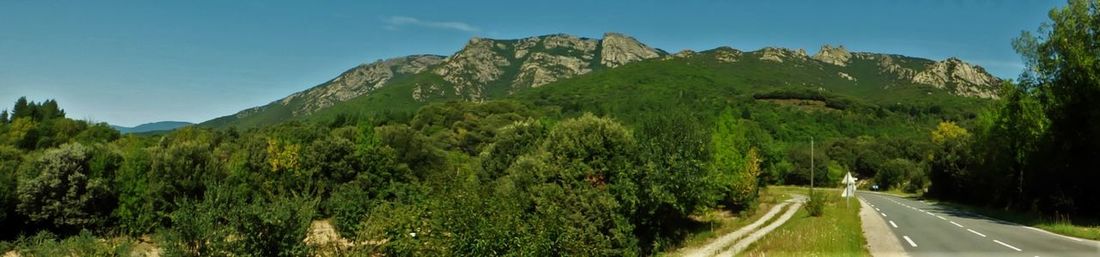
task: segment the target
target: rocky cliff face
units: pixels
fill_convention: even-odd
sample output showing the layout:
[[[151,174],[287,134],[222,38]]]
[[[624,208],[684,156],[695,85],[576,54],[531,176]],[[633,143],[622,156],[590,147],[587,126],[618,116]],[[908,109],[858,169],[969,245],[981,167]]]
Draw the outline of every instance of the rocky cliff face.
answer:
[[[822,46],[820,50],[812,58],[826,63],[841,66],[846,66],[852,56],[844,46],[833,47],[827,44]]]
[[[715,58],[720,62],[725,63],[732,63],[736,62],[740,59],[743,54],[743,52],[739,50],[729,47],[719,47],[714,50],[714,54]]]
[[[942,61],[935,62],[913,76],[912,80],[914,83],[930,85],[940,88],[946,88],[958,95],[986,98],[997,98],[996,90],[1000,80],[990,75],[982,68],[978,66],[969,64],[953,57]]]
[[[649,47],[628,36],[616,33],[606,33],[601,40],[585,38],[562,34],[550,35],[513,40],[472,39],[461,51],[443,61],[443,64],[431,69],[431,72],[440,76],[454,88],[451,92],[456,96],[471,100],[479,100],[487,98],[491,87],[506,87],[502,91],[511,93],[524,88],[539,87],[563,79],[585,74],[599,66],[611,68],[642,60],[665,56],[664,52]],[[436,85],[418,85],[414,97],[417,101],[427,101],[428,97],[438,95],[446,85]]]
[[[605,66],[613,68],[632,62],[653,58],[661,57],[662,53],[641,43],[632,37],[616,33],[605,33],[601,44],[602,46],[600,54],[601,58],[600,63]]]
[[[281,105],[288,105],[297,100],[301,100],[302,104],[293,110],[294,115],[304,115],[365,94],[382,87],[397,74],[409,75],[419,73],[434,65],[438,64],[443,60],[443,56],[431,55],[415,55],[389,59],[359,66],[343,73],[331,80],[308,90],[296,93],[278,101]]]
[[[784,62],[786,60],[796,59],[799,60],[804,60],[808,58],[808,57],[804,49],[792,50],[792,49],[772,47],[767,47],[760,50],[759,51],[761,54],[760,60],[770,61],[780,63]]]
[[[947,90],[957,95],[963,96],[985,98],[998,98],[997,91],[1001,80],[991,75],[979,66],[970,64],[954,57],[941,61],[933,61],[924,59],[883,54],[871,53],[853,53],[850,58],[875,62],[880,72],[893,75],[900,80]]]
[[[445,60],[441,66],[435,68],[431,71],[440,76],[446,81],[453,85],[455,93],[469,95],[478,100],[482,94],[482,88],[477,86],[499,79],[504,73],[504,68],[512,64],[508,57],[493,48],[504,48],[503,44],[498,46],[492,39],[472,38],[463,49]]]
[[[516,77],[512,81],[512,89],[532,87],[538,87],[563,78],[567,78],[590,72],[592,68],[592,63],[596,55],[596,49],[599,44],[599,40],[580,38],[567,35],[554,35],[541,38],[529,38],[521,40],[516,46],[516,58],[523,60]]]

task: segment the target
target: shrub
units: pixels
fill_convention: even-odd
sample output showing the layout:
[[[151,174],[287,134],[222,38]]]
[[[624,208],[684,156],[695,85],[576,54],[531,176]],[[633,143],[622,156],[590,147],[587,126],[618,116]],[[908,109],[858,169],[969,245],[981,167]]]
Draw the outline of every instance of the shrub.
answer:
[[[57,149],[48,150],[39,160],[35,161],[34,166],[39,172],[28,179],[19,181],[17,188],[19,203],[16,209],[32,222],[42,222],[46,225],[61,229],[70,229],[91,227],[104,221],[104,217],[110,210],[103,207],[110,205],[110,186],[105,178],[92,176],[89,162],[92,157],[91,149],[78,143],[63,145]]]
[[[78,235],[67,238],[63,240],[58,240],[55,235],[42,231],[30,238],[22,238],[15,250],[21,255],[26,256],[81,256],[98,257],[121,256],[129,256],[132,250],[133,242],[122,239],[104,241],[97,238],[87,230],[82,230]]]
[[[187,201],[175,212],[171,215],[173,226],[171,230],[165,231],[161,234],[166,256],[307,256],[310,248],[304,243],[316,206],[316,200],[298,196],[268,196],[268,198],[249,198],[247,192],[234,188],[222,186],[216,186],[207,191],[203,201],[196,202]]]
[[[329,211],[332,216],[333,225],[340,234],[347,238],[352,238],[360,229],[361,222],[365,219],[371,208],[370,208],[372,197],[369,191],[363,189],[363,186],[359,183],[349,183],[337,187],[331,196],[328,200]]]
[[[818,217],[822,216],[824,213],[824,208],[826,204],[827,200],[826,193],[818,192],[815,191],[810,193],[809,198],[805,205],[806,210],[811,216]]]

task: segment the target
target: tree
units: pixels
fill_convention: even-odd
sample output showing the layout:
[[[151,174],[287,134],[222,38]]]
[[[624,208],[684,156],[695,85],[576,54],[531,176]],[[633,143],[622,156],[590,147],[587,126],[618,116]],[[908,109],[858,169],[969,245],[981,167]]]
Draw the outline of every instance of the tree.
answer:
[[[732,109],[728,108],[719,115],[715,128],[712,133],[711,143],[714,150],[711,167],[716,173],[717,179],[726,183],[726,193],[725,200],[727,207],[736,208],[751,208],[754,204],[758,193],[759,159],[755,160],[753,164],[746,156],[751,148],[747,133],[749,122],[736,118]]]
[[[587,114],[579,118],[565,120],[550,130],[546,138],[535,153],[519,157],[510,168],[505,179],[511,182],[507,189],[517,191],[517,197],[522,197],[520,210],[527,210],[534,229],[530,247],[519,250],[533,253],[594,256],[610,256],[637,255],[640,249],[635,231],[637,210],[643,198],[638,182],[642,174],[637,159],[637,144],[630,131],[612,120]]]
[[[931,186],[928,192],[935,196],[946,198],[960,199],[965,192],[963,186],[969,178],[965,161],[969,158],[967,150],[971,139],[970,132],[952,122],[947,122],[940,122],[936,129],[931,132],[931,140],[936,147],[931,157],[930,174]]]
[[[654,246],[672,245],[681,231],[686,217],[701,209],[714,206],[724,194],[725,185],[717,182],[709,163],[712,156],[711,145],[707,144],[710,139],[710,125],[691,115],[677,115],[673,116],[655,115],[651,117],[645,117],[636,135],[640,144],[639,154],[644,163],[643,172],[639,178],[640,202],[636,217],[636,234],[645,256],[660,250]]]
[[[105,216],[110,210],[103,207],[110,206],[109,184],[106,178],[92,176],[89,162],[92,156],[91,149],[78,143],[63,145],[57,149],[48,150],[34,165],[39,172],[28,179],[19,182],[17,191],[19,200],[18,211],[29,218],[31,222],[42,222],[53,227],[63,229],[72,229],[92,227],[104,221]]]
[[[398,161],[413,171],[417,178],[422,179],[428,178],[431,173],[445,164],[444,153],[432,144],[431,140],[421,133],[405,125],[388,125],[376,128],[375,131],[382,145],[390,147],[396,151]]]
[[[1049,11],[1050,23],[1045,23],[1041,26],[1037,36],[1025,31],[1012,45],[1022,55],[1028,68],[1020,79],[1024,88],[1040,90],[1045,112],[1050,121],[1044,152],[1051,153],[1044,166],[1045,172],[1038,176],[1052,180],[1043,182],[1037,193],[1045,198],[1041,204],[1049,211],[1069,213],[1100,214],[1100,207],[1091,199],[1100,194],[1100,188],[1090,184],[1100,179],[1100,173],[1094,172],[1100,163],[1100,130],[1100,110],[1094,107],[1100,98],[1100,30],[1095,29],[1100,25],[1100,0],[1070,0],[1066,6]]]
[[[16,208],[17,198],[17,172],[18,168],[23,161],[22,153],[16,149],[6,145],[0,145],[0,224],[7,224],[7,219],[13,215]]]
[[[483,175],[481,177],[486,180],[493,180],[501,176],[505,175],[505,171],[518,157],[532,152],[538,147],[538,143],[543,138],[547,132],[546,126],[534,119],[523,121],[518,121],[499,129],[493,140],[494,141],[481,155]]]
[[[65,111],[60,108],[56,100],[50,99],[43,102],[39,105],[38,118],[40,120],[44,120],[60,118],[65,118]]]
[[[14,120],[18,118],[29,117],[33,117],[32,112],[30,106],[26,97],[20,97],[16,102],[12,110],[11,119]]]
[[[8,109],[7,111],[6,109],[2,111],[0,111],[0,124],[6,124],[10,122]]]
[[[895,158],[884,163],[881,170],[877,174],[874,181],[880,186],[882,190],[887,190],[907,183],[911,177],[919,175],[919,168],[916,163],[906,159],[899,158]]]
[[[164,217],[157,212],[155,197],[157,197],[154,186],[150,181],[151,174],[152,150],[146,148],[131,137],[124,148],[122,164],[114,179],[114,184],[118,194],[118,206],[112,215],[117,219],[122,230],[133,235],[139,235],[151,232],[158,226]]]
[[[28,150],[36,148],[39,137],[38,123],[27,117],[21,117],[13,120],[10,125],[9,129],[7,132],[7,142],[17,147]]]

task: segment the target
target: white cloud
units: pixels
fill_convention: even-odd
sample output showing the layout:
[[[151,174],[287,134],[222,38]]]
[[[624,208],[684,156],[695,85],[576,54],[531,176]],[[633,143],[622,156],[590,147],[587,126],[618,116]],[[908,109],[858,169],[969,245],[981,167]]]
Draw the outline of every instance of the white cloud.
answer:
[[[401,16],[392,16],[383,20],[387,25],[383,27],[388,30],[398,30],[404,26],[414,26],[430,28],[455,30],[467,32],[477,32],[481,30],[478,28],[463,22],[449,21],[435,21],[423,20],[411,17]]]

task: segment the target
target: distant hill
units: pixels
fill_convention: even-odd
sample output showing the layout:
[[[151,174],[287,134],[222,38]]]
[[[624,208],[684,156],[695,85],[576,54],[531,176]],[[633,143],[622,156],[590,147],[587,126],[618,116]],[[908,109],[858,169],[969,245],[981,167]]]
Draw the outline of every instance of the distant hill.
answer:
[[[121,126],[111,125],[111,127],[119,131],[124,134],[133,133],[140,133],[162,131],[168,131],[187,126],[194,125],[194,123],[177,121],[163,121],[157,122],[143,124],[133,127],[125,127]]]
[[[474,38],[461,50],[451,56],[415,55],[378,61],[351,69],[329,81],[268,104],[204,122],[199,126],[249,128],[269,125],[291,120],[327,120],[342,115],[369,115],[410,112],[428,103],[457,100],[472,101],[511,99],[542,105],[551,104],[567,109],[618,108],[617,102],[631,102],[629,106],[676,103],[683,105],[711,108],[718,105],[697,105],[701,99],[718,97],[713,100],[747,97],[761,99],[812,98],[829,98],[832,106],[855,104],[898,111],[903,108],[936,112],[969,109],[982,99],[995,98],[1001,80],[989,74],[982,68],[952,57],[941,61],[892,54],[851,52],[843,47],[824,46],[814,55],[807,54],[805,50],[770,47],[752,51],[723,47],[699,52],[686,50],[673,54],[647,46],[631,37],[615,33],[606,33],[602,39],[592,39],[560,34],[506,40]]]

